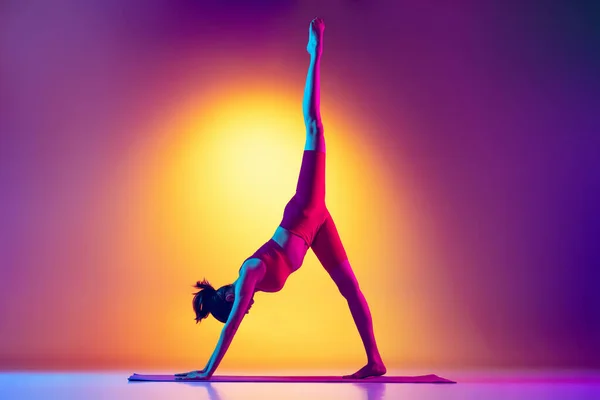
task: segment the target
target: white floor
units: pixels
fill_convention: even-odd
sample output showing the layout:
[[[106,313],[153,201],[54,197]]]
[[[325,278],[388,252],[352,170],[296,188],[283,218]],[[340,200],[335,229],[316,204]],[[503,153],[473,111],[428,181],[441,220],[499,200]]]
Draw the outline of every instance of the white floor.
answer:
[[[503,371],[433,371],[391,371],[388,375],[419,375],[425,373],[432,373],[457,381],[457,384],[388,384],[366,383],[314,383],[309,384],[289,383],[213,383],[207,382],[173,383],[128,382],[127,377],[134,371],[112,372],[0,372],[0,399],[83,399],[87,400],[104,399],[176,399],[180,400],[279,399],[291,400],[320,399],[368,400],[399,399],[423,400],[440,399],[448,400],[461,399],[499,399],[522,400],[549,399],[600,400],[600,371]],[[160,373],[165,371],[135,371],[141,373]],[[315,371],[303,373],[307,375],[316,375]],[[287,373],[277,373],[277,375],[290,375]],[[328,375],[321,371],[317,374]]]

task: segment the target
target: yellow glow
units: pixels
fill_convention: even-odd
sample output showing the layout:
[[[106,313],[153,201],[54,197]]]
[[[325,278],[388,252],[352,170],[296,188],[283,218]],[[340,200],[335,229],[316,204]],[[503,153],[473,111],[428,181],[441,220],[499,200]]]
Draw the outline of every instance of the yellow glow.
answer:
[[[143,305],[161,317],[154,323],[139,315],[127,320],[124,313],[119,322],[127,325],[146,324],[150,327],[147,337],[140,339],[139,348],[127,350],[141,362],[145,359],[199,363],[214,349],[222,325],[210,317],[198,326],[194,324],[191,303],[192,283],[205,277],[216,287],[235,281],[241,262],[272,236],[281,219],[284,207],[294,193],[304,147],[305,133],[301,112],[301,96],[287,83],[242,85],[238,82],[228,88],[203,93],[203,99],[190,99],[158,129],[158,140],[148,144],[139,159],[139,168],[135,174],[136,208],[132,219],[137,231],[128,233],[136,238],[137,273],[145,277],[148,292]],[[393,348],[395,342],[403,336],[389,321],[389,274],[409,256],[387,251],[396,242],[391,228],[382,229],[388,217],[389,208],[401,209],[400,199],[391,198],[388,179],[379,161],[363,140],[359,121],[344,118],[343,111],[324,103],[322,107],[328,152],[327,177],[327,201],[358,278],[371,306],[382,351]],[[346,304],[313,253],[309,252],[303,267],[289,278],[284,290],[275,294],[257,293],[256,304],[245,320],[223,363],[224,368],[295,368],[347,364],[356,365],[364,360],[364,351]],[[147,355],[145,346],[151,346],[156,356]]]

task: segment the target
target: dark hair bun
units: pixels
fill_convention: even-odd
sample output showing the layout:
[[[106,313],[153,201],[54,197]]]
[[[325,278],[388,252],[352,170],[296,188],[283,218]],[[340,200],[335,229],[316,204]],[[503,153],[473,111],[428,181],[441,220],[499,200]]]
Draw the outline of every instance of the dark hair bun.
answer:
[[[195,319],[197,323],[206,318],[210,312],[217,292],[208,281],[205,279],[196,283],[195,288],[200,289],[200,291],[194,293],[193,303],[193,307],[196,314],[196,318]]]
[[[195,286],[196,288],[206,290],[204,291],[211,292],[216,292],[216,291],[210,283],[205,279],[201,280],[203,281],[198,281]]]

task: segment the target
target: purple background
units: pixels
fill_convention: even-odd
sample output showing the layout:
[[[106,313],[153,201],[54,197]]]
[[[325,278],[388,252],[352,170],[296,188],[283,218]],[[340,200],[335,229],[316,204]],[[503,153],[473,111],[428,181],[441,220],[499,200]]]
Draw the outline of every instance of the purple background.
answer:
[[[52,295],[53,280],[66,278],[44,268],[44,253],[57,240],[76,240],[73,233],[86,228],[86,206],[119,172],[119,164],[145,137],[137,126],[167,107],[195,72],[197,82],[208,78],[213,54],[242,54],[255,60],[266,54],[279,56],[281,64],[305,68],[304,46],[309,19],[319,14],[327,22],[324,72],[323,93],[333,102],[343,86],[352,88],[355,98],[340,97],[375,128],[366,133],[389,169],[410,176],[422,223],[439,269],[423,272],[421,289],[430,292],[430,305],[438,317],[434,325],[460,346],[474,339],[455,326],[468,323],[470,331],[489,348],[453,361],[457,364],[600,367],[600,282],[598,250],[600,238],[600,2],[365,1],[80,1],[54,1],[4,2],[0,9],[0,331],[0,356],[25,343],[16,339],[36,326],[25,322]],[[108,277],[96,277],[105,285]]]

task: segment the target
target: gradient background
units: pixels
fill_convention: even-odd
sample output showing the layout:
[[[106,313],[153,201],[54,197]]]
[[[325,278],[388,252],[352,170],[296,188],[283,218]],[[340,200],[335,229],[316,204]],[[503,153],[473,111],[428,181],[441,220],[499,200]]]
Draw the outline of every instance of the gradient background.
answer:
[[[301,100],[308,59],[305,49],[310,19],[319,14],[327,23],[322,71],[322,111],[328,143],[328,203],[372,311],[382,353],[389,367],[600,367],[600,282],[598,250],[600,242],[600,9],[597,2],[364,1],[208,1],[33,0],[2,2],[0,19],[0,369],[103,368],[202,368],[214,348],[222,325],[211,318],[197,327],[191,307],[192,283],[206,276],[216,287],[235,280],[240,263],[271,236],[295,187],[304,141]],[[311,252],[303,268],[291,277],[282,293],[255,295],[256,302],[222,364],[222,369],[325,368],[352,370],[364,364],[364,352],[346,304]]]

